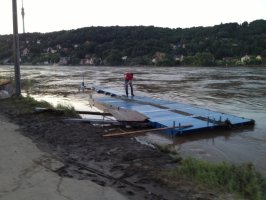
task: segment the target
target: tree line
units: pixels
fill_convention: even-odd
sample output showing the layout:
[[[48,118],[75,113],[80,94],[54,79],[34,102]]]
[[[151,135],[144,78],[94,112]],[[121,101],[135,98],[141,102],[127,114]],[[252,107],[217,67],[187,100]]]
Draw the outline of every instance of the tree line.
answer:
[[[89,27],[72,30],[44,33],[27,33],[19,35],[20,45],[21,63],[30,64],[60,64],[77,65],[81,64],[90,65],[146,65],[167,66],[190,65],[188,66],[245,65],[266,65],[266,20],[256,20],[250,23],[246,22],[241,24],[235,23],[229,23],[217,25],[210,27],[195,27],[182,29],[180,28],[173,29],[150,26],[134,26],[122,27],[118,26],[104,27]],[[0,35],[0,64],[9,64],[13,63],[12,46],[13,39],[12,35]]]

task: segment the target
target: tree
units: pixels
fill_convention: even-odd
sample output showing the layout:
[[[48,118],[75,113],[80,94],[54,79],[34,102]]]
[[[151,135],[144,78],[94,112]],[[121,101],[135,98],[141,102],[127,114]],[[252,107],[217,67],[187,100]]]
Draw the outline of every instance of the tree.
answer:
[[[121,65],[122,63],[122,54],[121,56],[120,51],[116,50],[112,50],[106,58],[105,57],[104,64],[106,65],[110,65],[112,66],[117,65]]]
[[[202,53],[197,53],[195,56],[195,63],[193,64],[200,66],[211,66],[215,65],[215,60],[214,56],[210,53],[209,52],[206,52]]]

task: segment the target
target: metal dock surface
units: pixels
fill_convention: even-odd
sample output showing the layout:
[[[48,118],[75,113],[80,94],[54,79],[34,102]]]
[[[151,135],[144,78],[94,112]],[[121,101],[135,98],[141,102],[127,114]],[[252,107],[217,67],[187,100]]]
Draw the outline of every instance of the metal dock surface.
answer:
[[[127,110],[136,111],[146,116],[153,127],[156,128],[169,127],[169,129],[165,130],[166,133],[174,135],[180,135],[193,132],[197,132],[209,129],[230,127],[233,126],[237,126],[254,125],[254,120],[223,113],[213,111],[206,109],[200,108],[190,105],[182,103],[174,102],[146,97],[137,96],[126,98],[123,92],[107,88],[96,86],[89,87],[99,93],[103,93],[110,96],[106,96],[94,98],[94,101],[102,104],[111,106],[117,108],[121,108]]]

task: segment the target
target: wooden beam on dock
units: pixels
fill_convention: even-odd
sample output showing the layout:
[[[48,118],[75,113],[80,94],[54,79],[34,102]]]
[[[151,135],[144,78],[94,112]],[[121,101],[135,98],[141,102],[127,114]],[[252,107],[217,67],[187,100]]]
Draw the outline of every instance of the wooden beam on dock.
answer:
[[[96,124],[107,124],[121,126],[122,124],[122,123],[115,120],[110,120],[94,119],[84,119],[74,118],[70,118],[68,119],[64,119],[64,121],[69,122],[85,123]]]
[[[12,82],[9,80],[3,79],[1,80],[0,81],[0,86],[3,86],[8,84]]]
[[[36,106],[35,111],[36,113],[51,112],[64,112],[64,109],[49,108],[37,107]],[[79,114],[95,115],[106,116],[112,116],[112,114],[108,113],[99,112],[87,111],[74,111],[77,112]]]
[[[112,133],[103,135],[103,137],[110,137],[121,136],[134,134],[138,134],[147,132],[162,131],[162,130],[175,129],[175,130],[177,129],[181,129],[188,128],[194,126],[191,124],[186,124],[188,125],[184,125],[175,127],[165,127],[152,129],[148,129],[135,131],[126,132],[118,133]]]
[[[144,122],[148,120],[148,117],[136,111],[123,109],[124,108],[117,107],[94,101],[94,99],[90,99],[89,101],[91,106],[94,106],[101,110],[102,110],[107,113],[110,113],[117,121],[124,122]]]
[[[101,112],[86,111],[75,111],[80,114],[95,115],[108,116],[112,116],[112,114],[111,113]]]

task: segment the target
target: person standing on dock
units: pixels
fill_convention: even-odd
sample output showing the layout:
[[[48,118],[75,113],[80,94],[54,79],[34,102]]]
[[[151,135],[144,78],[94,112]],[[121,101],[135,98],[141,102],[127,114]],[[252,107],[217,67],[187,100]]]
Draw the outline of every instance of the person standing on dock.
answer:
[[[128,85],[130,86],[131,92],[131,96],[134,96],[133,89],[133,73],[131,72],[126,72],[125,74],[124,72],[125,86],[126,95],[128,98]]]

